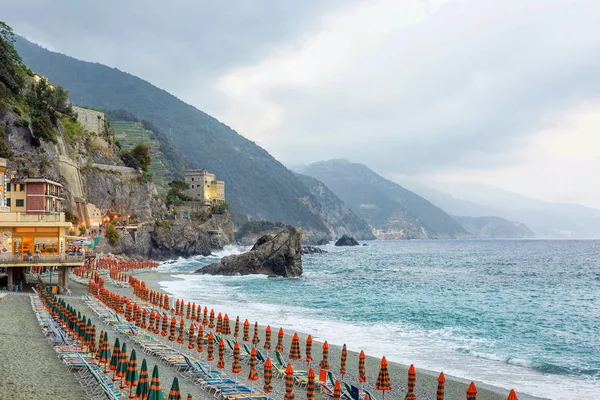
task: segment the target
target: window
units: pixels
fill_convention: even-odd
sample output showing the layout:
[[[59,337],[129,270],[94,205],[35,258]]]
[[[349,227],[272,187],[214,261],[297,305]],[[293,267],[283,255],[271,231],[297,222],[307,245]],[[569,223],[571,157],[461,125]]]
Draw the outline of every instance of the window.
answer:
[[[11,198],[7,198],[6,200],[6,204],[9,208],[11,205]]]
[[[193,176],[191,179],[192,183],[194,180]]]
[[[10,182],[7,186],[7,191],[10,192],[11,190],[11,186]]]
[[[25,189],[25,185],[24,184],[20,184],[20,191],[24,191]]]
[[[195,185],[190,186],[193,188],[191,189],[195,188]]]
[[[16,199],[16,207],[23,207],[24,205],[24,200],[22,199]]]
[[[183,218],[185,219],[189,219],[188,212],[183,212]]]

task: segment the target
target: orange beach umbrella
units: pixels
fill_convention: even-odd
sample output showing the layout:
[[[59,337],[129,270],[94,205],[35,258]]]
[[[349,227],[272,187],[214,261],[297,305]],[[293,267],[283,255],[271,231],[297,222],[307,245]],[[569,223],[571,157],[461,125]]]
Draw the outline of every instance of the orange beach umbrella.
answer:
[[[214,309],[211,309],[210,313],[209,322],[209,326],[208,324],[209,329],[211,329],[215,328],[215,323],[214,325],[215,317]]]
[[[285,393],[284,400],[295,400],[295,396],[293,392],[294,380],[294,374],[293,367],[291,363],[288,363],[288,364],[285,371]]]
[[[384,399],[385,392],[392,389],[391,381],[389,376],[387,359],[383,356],[380,365],[380,369],[376,383],[375,388],[382,391],[382,400]]]
[[[233,356],[232,369],[232,373],[237,374],[241,372],[242,370],[241,364],[239,359],[240,357],[240,347],[239,342],[235,342]]]
[[[218,317],[217,315],[216,332],[218,334],[222,334],[223,318],[221,313],[219,311]]]
[[[198,327],[197,342],[197,349],[198,353],[202,353],[204,349],[203,347],[204,337],[203,329],[202,325],[199,325]]]
[[[217,364],[217,368],[221,369],[225,368],[224,356],[225,350],[225,344],[224,339],[221,339],[218,345],[218,357],[219,359]]]
[[[175,341],[176,339],[176,326],[177,322],[175,317],[172,317],[170,325],[170,333],[168,339],[170,341]]]
[[[368,380],[367,379],[365,367],[365,362],[366,356],[363,350],[361,350],[359,357],[358,370],[359,374],[358,379],[359,382],[364,383]]]
[[[195,332],[196,328],[195,324],[192,322],[189,329],[188,336],[188,349],[192,350],[193,349],[196,347],[196,336]]]
[[[333,400],[340,400],[341,398],[341,384],[339,380],[336,380],[334,384],[333,393]]]
[[[272,377],[272,363],[269,357],[265,361],[263,368],[264,368],[264,381],[263,392],[267,394],[271,392],[272,392],[273,389],[271,385]]]
[[[313,368],[309,368],[308,375],[308,380],[306,388],[307,400],[314,400],[315,386],[315,378],[316,376]]]
[[[445,385],[446,379],[443,372],[441,372],[438,378],[438,386],[436,396],[436,400],[444,400],[445,391],[444,387]]]
[[[508,400],[518,400],[518,398],[514,389],[511,389],[511,390],[507,399]]]
[[[228,314],[225,314],[223,318],[222,333],[222,334],[227,336],[231,334],[230,323],[229,319]]]
[[[234,333],[233,337],[237,339],[239,336],[240,320],[239,316],[237,316],[234,328]]]
[[[408,370],[408,377],[407,386],[408,390],[405,399],[416,399],[414,392],[416,381],[416,370],[413,364],[411,364]]]
[[[269,326],[268,325],[265,331],[265,342],[263,346],[263,349],[268,350],[266,351],[270,350],[271,332],[271,327]]]
[[[340,370],[340,375],[342,376],[342,380],[343,380],[343,376],[347,373],[346,369],[347,353],[347,349],[346,344],[343,344],[342,351],[341,350]]]
[[[242,340],[246,342],[247,341],[249,341],[249,322],[247,319],[244,321],[243,330],[243,336]]]
[[[476,397],[478,392],[476,386],[474,382],[471,382],[466,391],[466,399],[469,400],[476,400]]]
[[[284,329],[280,328],[278,333],[278,337],[277,344],[275,350],[282,354],[283,354],[284,350],[283,345]]]
[[[301,358],[300,350],[299,337],[297,333],[294,333],[292,340],[290,349],[289,358],[292,360],[300,360]]]
[[[255,322],[254,329],[254,334],[252,339],[252,343],[254,347],[260,342],[258,322]]]
[[[323,344],[322,349],[322,360],[320,364],[321,369],[328,370],[329,370],[328,355],[328,350],[329,348],[328,343],[326,340]]]
[[[257,358],[256,360],[257,354],[256,350],[254,347],[251,349],[250,358],[250,368],[249,375],[247,379],[251,381],[255,381],[259,379],[259,376],[256,370]]]
[[[305,360],[307,363],[311,363],[313,361],[312,358],[311,352],[312,350],[312,336],[310,335],[309,334],[306,340],[306,349],[305,351],[306,355]]]

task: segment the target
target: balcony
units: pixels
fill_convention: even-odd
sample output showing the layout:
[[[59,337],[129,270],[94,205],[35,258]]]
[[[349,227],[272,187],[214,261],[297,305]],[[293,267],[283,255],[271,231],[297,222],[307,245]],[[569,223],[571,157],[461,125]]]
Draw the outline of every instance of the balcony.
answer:
[[[68,255],[64,254],[60,255],[40,255],[36,254],[32,255],[22,254],[0,254],[0,266],[57,266],[61,265],[70,266],[78,266],[83,264],[84,260],[84,255]]]
[[[10,206],[0,206],[0,212],[10,212],[11,210]]]

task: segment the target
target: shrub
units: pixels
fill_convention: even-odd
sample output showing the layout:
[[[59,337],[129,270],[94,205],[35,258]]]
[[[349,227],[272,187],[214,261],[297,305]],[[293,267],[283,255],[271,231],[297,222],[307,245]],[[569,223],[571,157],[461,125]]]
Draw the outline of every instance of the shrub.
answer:
[[[28,120],[24,119],[20,119],[18,120],[14,120],[13,125],[13,126],[18,127],[25,127],[25,128],[29,126],[30,124]]]
[[[106,226],[106,231],[105,235],[109,242],[113,247],[118,245],[120,237],[120,235],[112,223],[108,223]]]
[[[6,141],[6,134],[4,126],[0,125],[0,157],[5,158],[9,158],[11,157],[13,153],[11,149],[9,147]]]
[[[84,235],[87,231],[87,228],[85,226],[81,225],[80,227],[79,225],[79,229],[80,235]]]

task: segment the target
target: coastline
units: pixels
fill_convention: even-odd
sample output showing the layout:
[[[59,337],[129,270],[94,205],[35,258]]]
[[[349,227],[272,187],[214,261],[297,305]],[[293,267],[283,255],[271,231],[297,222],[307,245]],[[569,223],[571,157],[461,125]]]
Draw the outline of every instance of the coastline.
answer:
[[[415,365],[417,372],[415,393],[417,398],[428,399],[435,399],[439,372],[419,368],[419,365]],[[386,393],[386,397],[402,398],[406,395],[408,365],[388,360],[388,367],[393,387],[391,392]],[[167,292],[170,296],[174,295],[161,287],[160,282],[182,280],[173,275],[185,275],[186,273],[141,272],[134,274],[144,281],[150,289]],[[460,399],[465,398],[465,392],[470,380],[446,374],[445,388],[446,398],[451,399]],[[509,390],[481,382],[475,381],[478,391],[477,399],[482,400],[506,400]],[[369,379],[365,387],[374,395],[380,397],[381,391],[374,390],[374,381],[378,375],[380,359],[367,354],[365,364],[367,375]],[[344,377],[344,381],[358,386],[357,378],[358,354],[360,349],[348,348],[347,373]],[[339,378],[339,361],[341,354],[341,344],[335,343],[329,343],[329,358],[331,369],[335,376]],[[311,365],[318,375],[318,363],[320,359],[322,342],[314,338],[313,343],[313,361]],[[545,400],[547,399],[517,392],[520,400]],[[289,350],[293,332],[288,330],[285,334],[284,341],[284,348]],[[301,353],[304,354],[304,341],[309,333],[297,331],[301,341]],[[270,326],[273,330],[271,342],[274,349],[277,338],[277,331],[280,327]],[[307,369],[308,365],[303,361],[293,362],[295,368]],[[261,348],[264,341],[264,326],[260,325],[261,337]],[[230,315],[232,319],[232,328],[236,317]],[[240,316],[245,318],[250,316]]]

